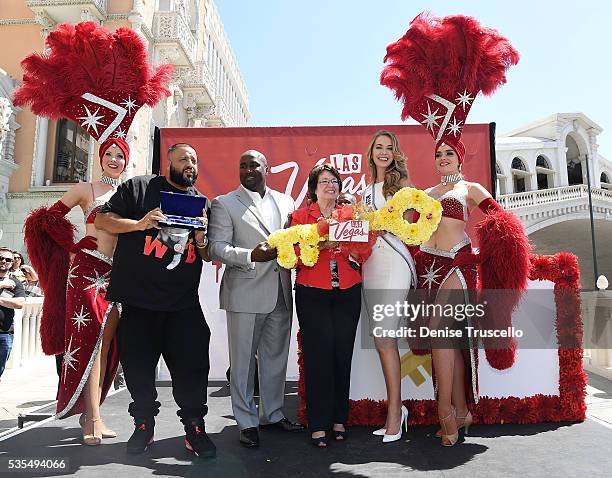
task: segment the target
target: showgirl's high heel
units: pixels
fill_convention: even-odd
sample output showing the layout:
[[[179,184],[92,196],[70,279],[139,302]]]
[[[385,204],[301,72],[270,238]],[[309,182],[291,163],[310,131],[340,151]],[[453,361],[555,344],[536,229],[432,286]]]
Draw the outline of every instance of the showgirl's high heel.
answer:
[[[472,415],[469,410],[468,410],[464,417],[457,417],[456,421],[457,423],[457,431],[462,430],[460,429],[465,428],[465,433],[467,436],[469,428],[472,426],[473,419]],[[442,435],[442,429],[440,429],[436,433],[436,435],[439,439]]]
[[[96,422],[101,420],[98,418],[90,418],[86,418],[86,422],[88,421],[93,424],[93,434],[85,434],[83,428],[83,442],[85,445],[94,446],[100,445],[102,440],[102,435],[95,435],[95,428]]]
[[[468,431],[473,422],[473,417],[470,411],[468,410],[465,416],[461,417],[457,415],[456,420],[458,431],[462,428],[465,428],[464,434],[468,436]],[[442,431],[440,428],[436,433],[435,437],[441,437]]]
[[[102,438],[116,438],[117,434],[114,430],[106,428],[105,424],[102,430]],[[83,428],[87,419],[87,415],[84,413],[80,415],[79,421],[79,425]]]
[[[392,435],[384,434],[382,442],[387,443],[393,442],[401,439],[404,427],[407,432],[408,428],[408,411],[406,407],[402,405],[401,410],[401,418],[399,430],[397,434]]]
[[[386,428],[384,427],[379,429],[378,429],[372,432],[373,435],[378,436],[382,436],[386,434]]]
[[[468,431],[473,422],[473,418],[471,412],[468,410],[465,416],[461,417],[458,416],[456,417],[458,429],[464,428],[465,429],[464,433],[468,436]]]
[[[458,431],[452,434],[447,434],[447,428],[446,421],[450,419],[456,420],[456,412],[454,408],[453,408],[448,416],[439,418],[442,431],[441,436],[442,441],[441,442],[442,446],[450,447],[456,445],[458,438]]]

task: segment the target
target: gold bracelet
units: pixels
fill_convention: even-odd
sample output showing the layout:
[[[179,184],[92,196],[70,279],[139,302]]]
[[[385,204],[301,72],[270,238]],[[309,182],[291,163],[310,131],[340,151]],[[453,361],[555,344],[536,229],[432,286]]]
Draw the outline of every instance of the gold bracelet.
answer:
[[[208,238],[204,238],[206,239],[204,243],[201,244],[196,241],[195,242],[197,248],[200,249],[205,249],[207,247],[209,240],[208,242]]]

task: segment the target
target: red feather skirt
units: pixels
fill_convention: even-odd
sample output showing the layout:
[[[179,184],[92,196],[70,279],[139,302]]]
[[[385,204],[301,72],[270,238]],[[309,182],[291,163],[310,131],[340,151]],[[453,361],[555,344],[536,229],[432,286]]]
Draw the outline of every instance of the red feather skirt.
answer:
[[[104,299],[111,271],[112,259],[97,251],[82,250],[76,254],[70,266],[67,283],[65,334],[65,349],[58,393],[57,418],[65,418],[85,411],[85,404],[83,390],[91,372],[95,360],[102,346],[104,328],[114,305]],[[116,374],[119,362],[119,356],[116,337],[114,338],[109,350],[100,403],[104,401]]]
[[[460,296],[462,304],[472,302],[477,283],[477,269],[475,265],[453,266],[454,256],[460,252],[471,252],[471,246],[468,239],[457,244],[449,251],[445,251],[423,246],[414,255],[418,279],[417,287],[422,294],[425,303],[441,303],[439,297],[439,290],[451,277],[459,279],[461,291],[453,290],[453,300]],[[467,337],[465,330],[460,344],[455,340],[451,345],[449,341],[432,344],[431,339],[420,339],[418,344],[410,343],[413,353],[420,355],[431,353],[431,347],[443,348],[460,347],[464,361],[465,369],[465,386],[469,403],[478,403],[478,384],[477,377],[478,355],[477,344]],[[460,322],[450,318],[453,327],[474,326],[473,321],[466,319]],[[419,325],[433,327],[428,317],[421,317]],[[437,382],[435,376],[435,370],[433,370],[434,387],[437,395]],[[456,304],[457,300],[451,301]]]

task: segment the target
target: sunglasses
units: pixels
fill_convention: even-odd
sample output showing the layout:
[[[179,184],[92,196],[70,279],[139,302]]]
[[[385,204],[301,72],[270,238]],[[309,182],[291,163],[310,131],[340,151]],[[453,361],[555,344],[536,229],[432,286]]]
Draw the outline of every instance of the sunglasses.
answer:
[[[11,258],[4,257],[0,257],[0,262],[13,262],[13,259]]]

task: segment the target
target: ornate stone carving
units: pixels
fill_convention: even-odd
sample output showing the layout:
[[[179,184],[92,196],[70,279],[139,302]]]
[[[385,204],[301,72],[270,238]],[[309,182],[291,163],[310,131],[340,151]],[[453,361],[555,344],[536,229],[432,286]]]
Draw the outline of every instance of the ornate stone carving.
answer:
[[[153,34],[156,44],[162,50],[169,48],[173,48],[177,51],[178,55],[167,59],[177,66],[192,66],[195,59],[196,47],[196,41],[188,25],[186,18],[179,8],[175,4],[175,10],[168,12],[156,12],[154,17],[153,28]]]
[[[93,21],[97,22],[98,18],[94,15],[89,7],[83,7],[81,10],[81,21]]]
[[[11,102],[6,98],[0,97],[0,143],[4,141],[9,131],[10,122],[10,118],[13,113],[11,106]]]
[[[48,34],[55,26],[55,22],[48,16],[44,10],[40,10],[35,12],[35,18],[36,22],[41,26],[41,36],[45,39]]]

